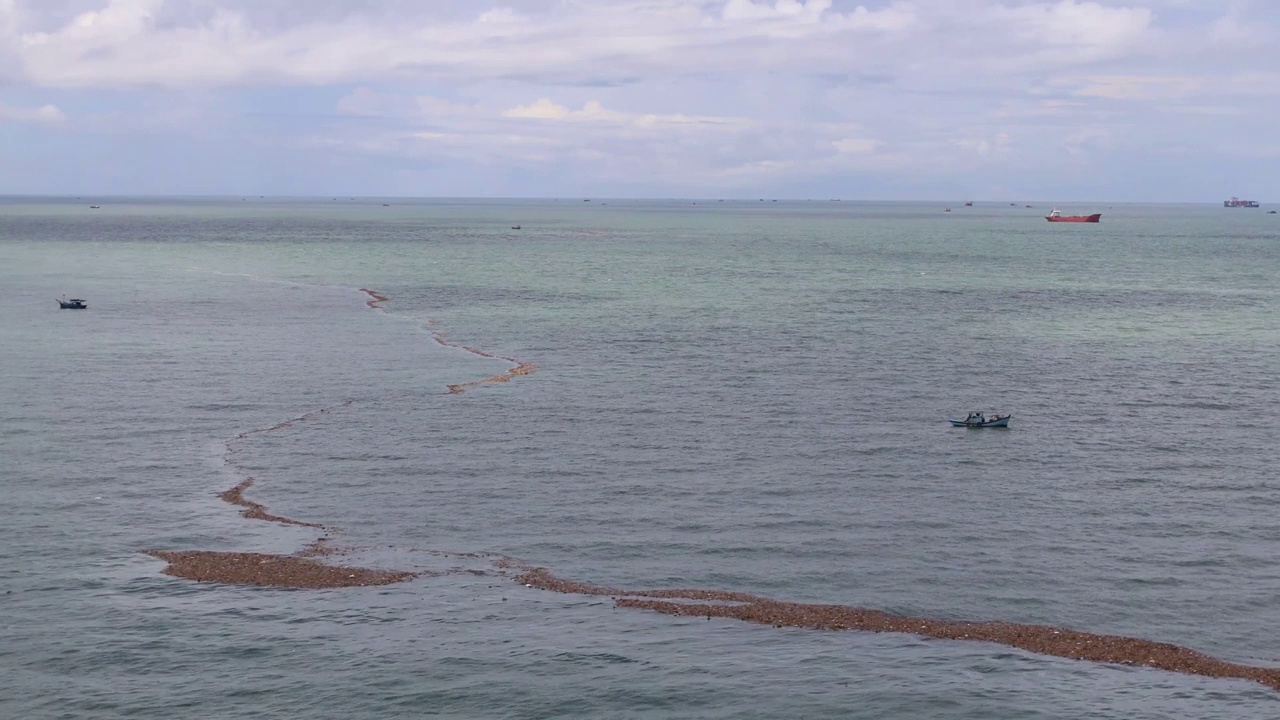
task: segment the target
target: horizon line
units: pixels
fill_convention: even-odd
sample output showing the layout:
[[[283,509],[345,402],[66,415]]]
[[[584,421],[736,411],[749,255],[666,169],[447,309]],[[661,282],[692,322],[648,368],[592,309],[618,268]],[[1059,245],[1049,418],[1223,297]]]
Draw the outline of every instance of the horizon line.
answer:
[[[268,199],[299,200],[323,200],[330,202],[366,200],[437,201],[562,201],[585,202],[610,201],[721,202],[841,202],[864,203],[950,203],[961,207],[967,202],[988,204],[1003,203],[1050,203],[1156,205],[1219,205],[1227,199],[1208,201],[1167,200],[1151,201],[1127,200],[1084,199],[1005,198],[988,199],[964,198],[926,198],[922,199],[843,197],[733,196],[632,196],[548,195],[544,196],[420,195],[379,195],[321,194],[300,195],[290,194],[190,194],[94,193],[61,194],[39,193],[0,193],[0,200],[49,199],[66,200],[101,199],[135,200],[140,199],[216,199],[220,200],[237,199],[242,201]],[[1268,201],[1250,200],[1261,204],[1269,204]]]

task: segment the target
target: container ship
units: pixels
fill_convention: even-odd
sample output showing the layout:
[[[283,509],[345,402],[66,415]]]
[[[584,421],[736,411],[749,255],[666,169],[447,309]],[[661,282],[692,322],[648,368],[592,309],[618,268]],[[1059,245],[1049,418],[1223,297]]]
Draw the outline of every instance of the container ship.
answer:
[[[1261,207],[1257,201],[1249,200],[1241,200],[1233,196],[1231,199],[1223,201],[1224,207],[1233,208],[1256,208]]]

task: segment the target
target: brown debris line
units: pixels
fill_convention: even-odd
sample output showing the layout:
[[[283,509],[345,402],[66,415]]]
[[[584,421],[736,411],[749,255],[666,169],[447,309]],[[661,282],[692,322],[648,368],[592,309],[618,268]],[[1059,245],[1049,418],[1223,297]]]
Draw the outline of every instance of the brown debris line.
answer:
[[[370,299],[366,301],[366,305],[371,309],[382,310],[381,304],[390,300],[389,297],[376,291],[360,287],[359,292],[366,294]]]
[[[373,586],[393,584],[414,578],[418,573],[399,571],[376,570],[323,564],[303,557],[242,552],[148,550],[147,554],[169,562],[163,573],[200,582],[211,582],[227,584],[314,589]]]
[[[474,559],[491,557],[486,554],[471,552],[466,552],[448,551],[424,548],[416,547],[409,547],[407,552],[419,552],[443,558],[457,558]]]
[[[461,394],[470,388],[486,384],[506,382],[515,377],[532,375],[536,370],[536,364],[519,361],[513,358],[498,355],[473,347],[451,343],[440,331],[430,330],[430,334],[436,343],[442,346],[460,349],[475,355],[487,358],[504,360],[514,364],[513,368],[501,374],[474,381],[447,385],[447,394]],[[381,311],[386,311],[381,305],[391,299],[387,296],[372,289],[360,288],[359,292],[365,293],[370,299],[365,302],[369,308]],[[429,319],[426,325],[431,326],[436,324],[435,319]]]
[[[324,407],[278,423],[272,426],[245,431],[237,435],[228,445],[232,442],[243,440],[255,435],[267,433],[288,428],[295,424],[336,409],[347,407],[353,404],[355,400],[347,400],[336,405]],[[230,446],[228,451],[235,452]]]
[[[495,565],[526,570],[514,579],[531,587],[565,593],[614,596],[616,607],[643,609],[675,616],[720,617],[781,627],[906,633],[942,639],[984,641],[1002,644],[1038,654],[1095,662],[1145,667],[1213,678],[1250,680],[1280,691],[1280,668],[1268,668],[1227,662],[1185,647],[1138,638],[1091,633],[1050,626],[991,621],[975,622],[901,616],[878,610],[837,605],[808,604],[773,600],[742,593],[711,590],[627,590],[597,586],[557,578],[543,568],[533,568],[518,561],[499,561]],[[669,599],[719,601],[739,604],[693,604]]]
[[[219,498],[229,503],[245,507],[241,514],[247,518],[307,527],[324,528],[322,524],[294,519],[268,512],[265,506],[259,503],[249,500],[242,495],[244,491],[255,483],[255,479],[251,477],[232,488],[219,494]]]
[[[255,478],[249,477],[233,488],[219,494],[219,498],[229,503],[244,507],[243,517],[298,526],[326,528],[318,523],[298,520],[270,513],[264,505],[247,499],[242,493],[255,483]],[[258,435],[289,428],[295,424],[338,408],[348,407],[353,404],[354,400],[348,400],[339,404],[318,409],[267,427],[242,432],[226,443],[226,452],[225,463],[238,469],[244,469],[231,459],[231,455],[239,451],[235,446],[236,442]]]
[[[475,386],[492,383],[508,382],[514,377],[531,375],[536,369],[536,364],[525,362],[519,362],[516,366],[504,373],[480,380],[448,385],[448,394],[461,394],[467,389]]]
[[[537,571],[541,572],[547,577],[551,577],[545,568],[539,568],[525,561],[512,557],[504,555],[500,555],[491,561],[493,566],[500,569],[518,569],[532,572]]]
[[[163,573],[200,582],[310,589],[385,585],[404,581],[426,573],[379,570],[325,564],[309,558],[346,554],[353,549],[330,545],[330,537],[326,535],[312,542],[294,555],[284,555],[242,552],[150,550],[146,553],[169,562]],[[328,529],[318,523],[298,520],[270,513],[265,506],[244,497],[244,492],[255,483],[255,478],[249,476],[235,487],[218,494],[223,501],[244,507],[243,517],[292,525]],[[354,401],[348,400],[338,405],[322,408],[268,427],[243,432],[225,443],[226,450],[225,463],[239,470],[244,471],[230,456],[238,451],[234,443],[256,435],[283,429],[335,408],[350,406]]]
[[[325,557],[346,554],[354,550],[354,548],[340,547],[329,544],[331,538],[327,536],[323,536],[305,547],[296,554],[297,557],[311,558],[312,557]]]

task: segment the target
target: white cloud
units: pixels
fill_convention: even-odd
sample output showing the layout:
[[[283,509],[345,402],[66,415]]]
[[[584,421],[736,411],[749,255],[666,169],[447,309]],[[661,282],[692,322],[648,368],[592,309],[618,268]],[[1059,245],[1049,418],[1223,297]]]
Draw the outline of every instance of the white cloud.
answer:
[[[774,18],[780,17],[814,19],[819,17],[832,6],[831,0],[809,0],[802,2],[795,0],[777,0],[772,6],[765,2],[753,2],[753,0],[728,0],[722,10],[722,17],[727,20]]]
[[[1036,164],[1068,155],[1080,164],[1178,147],[1210,157],[1226,137],[1253,147],[1265,146],[1280,95],[1280,3],[1239,0],[1223,3],[1164,0],[499,0],[483,3],[378,0],[0,0],[0,103],[3,122],[63,123],[78,132],[144,136],[157,131],[210,143],[277,145],[360,162],[491,169],[493,175],[564,166],[558,176],[656,184],[787,182],[870,172],[926,177],[1023,171],[1042,179]],[[67,88],[77,93],[75,118],[62,118]]]
[[[478,79],[508,77],[578,78],[592,74],[686,74],[873,67],[914,74],[924,71],[923,62],[957,50],[951,64],[979,68],[995,62],[1015,71],[1026,62],[1085,62],[1141,50],[1154,16],[1150,9],[1065,0],[1009,6],[999,0],[898,0],[875,10],[860,5],[845,13],[833,11],[831,0],[660,0],[563,4],[521,14],[508,7],[491,8],[469,18],[444,17],[429,4],[399,6],[401,14],[375,13],[364,3],[287,22],[266,20],[262,6],[235,0],[97,0],[98,9],[64,17],[51,10],[23,12],[41,7],[41,0],[1,0],[0,45],[18,55],[22,81],[39,86],[173,86],[366,82],[381,78]]]
[[[494,9],[481,13],[477,20],[481,23],[505,23],[509,24],[516,23],[527,20],[510,8],[494,8]]]
[[[1094,149],[1106,148],[1112,144],[1114,134],[1112,130],[1102,127],[1082,127],[1067,135],[1062,141],[1062,145],[1070,154],[1078,156],[1083,155]]]
[[[48,104],[37,107],[12,107],[0,105],[0,122],[11,122],[50,125],[63,124],[66,120],[66,115],[56,106]]]
[[[1011,141],[1010,135],[1005,132],[999,132],[990,137],[967,137],[954,141],[958,147],[981,156],[989,156],[1006,152],[1010,149]]]
[[[1121,51],[1149,30],[1154,19],[1153,11],[1144,7],[1113,7],[1097,2],[1079,2],[1075,0],[1062,0],[1052,3],[1031,3],[1013,7],[997,6],[992,14],[996,21],[1025,41],[1052,48],[1072,48],[1092,54],[1103,54]]]
[[[1201,92],[1205,83],[1199,78],[1176,76],[1101,76],[1083,79],[1082,86],[1073,92],[1077,96],[1127,100],[1163,100],[1183,98],[1193,96]]]
[[[548,99],[544,98],[528,105],[513,107],[502,114],[507,117],[539,119],[562,119],[570,117],[571,111],[567,108],[557,104]]]
[[[385,93],[361,86],[338,101],[336,108],[340,113],[347,115],[371,117],[425,117],[455,115],[468,115],[480,112],[479,106],[473,104],[461,103],[426,95],[412,96],[396,93]]]
[[[658,114],[652,113],[634,114],[607,109],[600,102],[593,100],[586,101],[580,110],[572,110],[547,98],[542,98],[530,104],[513,107],[502,112],[502,117],[523,119],[626,124],[646,128],[682,126],[686,127],[711,126],[722,128],[747,126],[750,122],[740,118],[678,114]]]
[[[846,154],[862,154],[874,152],[879,144],[877,141],[867,138],[842,138],[833,142],[832,144],[838,152]]]

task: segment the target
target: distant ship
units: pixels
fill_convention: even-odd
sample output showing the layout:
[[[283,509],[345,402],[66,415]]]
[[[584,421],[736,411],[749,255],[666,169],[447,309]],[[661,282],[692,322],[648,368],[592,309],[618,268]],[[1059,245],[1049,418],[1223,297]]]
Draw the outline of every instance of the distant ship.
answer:
[[[1050,222],[1096,223],[1100,222],[1101,213],[1084,216],[1063,216],[1059,210],[1055,209],[1044,218]]]
[[[1257,201],[1247,200],[1241,200],[1233,196],[1232,198],[1223,202],[1224,207],[1233,208],[1256,208],[1261,207]]]

